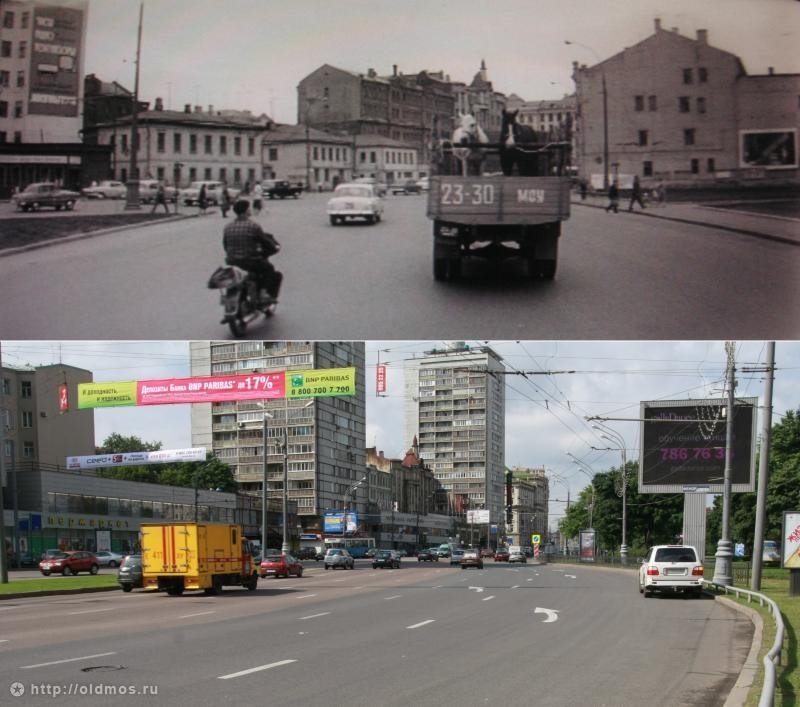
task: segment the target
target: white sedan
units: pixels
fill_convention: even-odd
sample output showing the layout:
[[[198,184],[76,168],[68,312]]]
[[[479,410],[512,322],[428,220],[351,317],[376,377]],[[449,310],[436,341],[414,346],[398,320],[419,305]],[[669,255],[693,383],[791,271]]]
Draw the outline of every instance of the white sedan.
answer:
[[[327,210],[331,225],[344,222],[348,219],[365,219],[367,223],[375,223],[380,221],[383,213],[383,202],[377,194],[376,187],[370,184],[356,183],[345,183],[336,187],[332,198],[328,201]]]
[[[94,553],[100,567],[109,567],[113,568],[120,565],[124,557],[123,555],[109,551],[98,551]]]
[[[85,197],[102,199],[106,198],[113,199],[120,199],[125,197],[127,193],[127,188],[125,184],[120,181],[108,180],[104,180],[96,184],[82,189],[81,192]]]

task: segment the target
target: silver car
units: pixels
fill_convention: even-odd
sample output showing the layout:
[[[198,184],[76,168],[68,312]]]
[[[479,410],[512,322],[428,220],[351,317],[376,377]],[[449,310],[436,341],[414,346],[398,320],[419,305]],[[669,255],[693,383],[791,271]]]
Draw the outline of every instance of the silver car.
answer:
[[[324,558],[324,566],[325,570],[340,567],[344,569],[354,569],[354,559],[346,549],[342,548],[332,548],[328,549]]]

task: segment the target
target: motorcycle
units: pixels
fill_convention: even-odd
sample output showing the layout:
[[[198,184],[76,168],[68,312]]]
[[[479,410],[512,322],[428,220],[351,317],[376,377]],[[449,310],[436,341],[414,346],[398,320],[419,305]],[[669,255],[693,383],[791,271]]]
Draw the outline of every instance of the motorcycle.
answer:
[[[270,318],[274,313],[277,301],[271,297],[261,294],[255,278],[248,272],[236,266],[220,266],[214,271],[208,282],[208,289],[221,289],[220,302],[224,309],[224,315],[221,323],[228,325],[233,336],[239,338],[244,336],[248,325],[261,314]]]

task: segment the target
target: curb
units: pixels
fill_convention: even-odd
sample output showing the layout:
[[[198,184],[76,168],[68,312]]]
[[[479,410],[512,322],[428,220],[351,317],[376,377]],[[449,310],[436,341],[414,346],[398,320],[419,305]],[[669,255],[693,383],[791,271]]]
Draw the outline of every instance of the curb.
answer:
[[[707,227],[771,241],[796,246],[800,246],[800,241],[793,239],[752,230],[719,224],[682,217],[639,211],[634,211],[633,214],[641,216]],[[571,205],[578,205],[590,208],[601,209],[605,209],[603,205],[588,204],[584,202],[577,202],[573,201]]]
[[[112,587],[90,587],[79,589],[49,590],[43,590],[28,592],[24,592],[4,594],[0,595],[0,601],[11,599],[38,598],[38,597],[62,595],[70,595],[88,593],[95,593],[109,591],[120,591],[119,584]]]
[[[134,224],[129,224],[91,231],[84,233],[78,233],[13,248],[4,249],[0,249],[0,258],[6,257],[64,243],[68,243],[104,235],[111,234],[148,226],[161,225],[168,221],[178,221],[198,217],[194,214],[179,214],[149,222],[145,222]]]
[[[758,612],[735,601],[726,597],[716,596],[715,600],[720,601],[726,605],[748,616],[754,625],[754,634],[750,650],[739,675],[725,702],[723,707],[739,707],[745,704],[760,669],[758,657],[763,641],[763,619]]]

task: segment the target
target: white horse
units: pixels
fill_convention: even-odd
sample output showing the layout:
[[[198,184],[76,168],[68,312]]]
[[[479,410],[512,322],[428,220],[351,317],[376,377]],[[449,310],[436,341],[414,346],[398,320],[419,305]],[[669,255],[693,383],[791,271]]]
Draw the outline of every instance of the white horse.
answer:
[[[488,137],[478,123],[474,115],[459,113],[458,120],[458,126],[453,133],[452,139],[453,147],[453,154],[460,160],[462,167],[462,174],[474,176],[480,174],[481,168],[485,155],[483,149],[473,146],[477,143],[485,144],[489,142]],[[470,147],[457,147],[460,145],[474,145]]]

